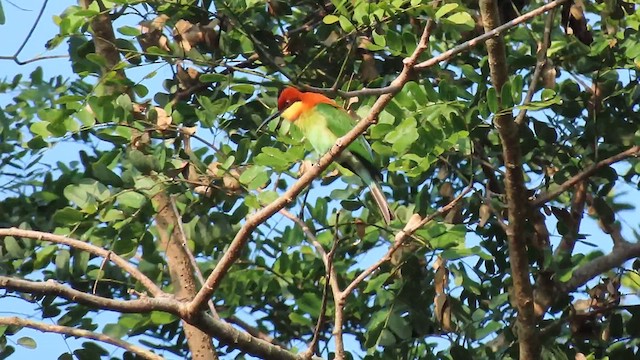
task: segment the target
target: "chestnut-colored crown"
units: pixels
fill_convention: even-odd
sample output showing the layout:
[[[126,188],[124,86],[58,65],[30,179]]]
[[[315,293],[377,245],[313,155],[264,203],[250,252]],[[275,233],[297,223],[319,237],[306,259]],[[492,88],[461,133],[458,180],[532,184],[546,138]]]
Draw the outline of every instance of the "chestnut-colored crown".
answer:
[[[282,111],[292,104],[297,101],[301,101],[302,92],[295,88],[291,87],[287,87],[282,90],[279,96],[278,101],[278,111]]]

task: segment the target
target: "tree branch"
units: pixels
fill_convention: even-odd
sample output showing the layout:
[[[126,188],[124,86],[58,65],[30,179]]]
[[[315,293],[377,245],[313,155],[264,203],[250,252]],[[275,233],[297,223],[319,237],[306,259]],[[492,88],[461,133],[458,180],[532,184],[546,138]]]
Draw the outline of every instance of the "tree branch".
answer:
[[[581,172],[575,175],[566,181],[553,191],[539,196],[531,202],[531,206],[535,207],[539,207],[556,198],[579,182],[588,178],[591,176],[601,168],[626,159],[630,157],[637,157],[640,153],[640,145],[636,145],[618,154],[603,160],[593,165],[588,169]]]
[[[338,281],[338,275],[333,264],[333,260],[337,247],[339,241],[338,230],[339,216],[336,220],[334,239],[332,247],[327,256],[328,269],[327,280],[330,286],[335,306],[334,323],[334,328],[333,333],[335,337],[336,355],[336,359],[344,359],[346,356],[343,335],[344,313],[344,303],[340,295],[340,287]],[[314,333],[314,339],[316,336]]]
[[[612,252],[606,255],[601,256],[581,266],[574,271],[571,278],[566,282],[558,284],[558,289],[563,293],[569,293],[575,290],[597,276],[616,267],[620,266],[630,259],[640,257],[640,243],[621,243],[614,247]]]
[[[556,0],[542,6],[518,17],[502,25],[488,31],[485,28],[485,33],[467,41],[430,59],[414,65],[412,70],[417,71],[422,71],[435,65],[441,62],[446,61],[458,54],[468,50],[490,39],[495,37],[508,30],[537,16],[550,10],[558,7],[568,0]],[[331,88],[321,88],[309,86],[302,86],[303,90],[339,96],[345,98],[364,96],[378,96],[393,93],[399,91],[393,83],[388,86],[380,88],[365,88],[360,90],[350,91],[342,91]]]
[[[266,333],[253,326],[234,315],[231,316],[224,319],[229,323],[234,324],[242,329],[254,337],[285,349],[285,345],[281,343]]]
[[[581,223],[587,198],[586,194],[587,186],[586,182],[584,180],[579,182],[575,186],[575,192],[571,201],[570,222],[570,229],[562,238],[556,250],[556,254],[572,254]]]
[[[538,80],[543,69],[547,61],[547,51],[549,47],[551,39],[551,31],[553,24],[556,11],[554,7],[547,15],[544,30],[542,43],[537,53],[537,61],[534,72],[531,79],[528,90],[522,105],[523,105],[522,109],[517,116],[515,120],[515,124],[522,125],[527,112],[526,106],[530,103],[536,90]]]
[[[82,329],[78,329],[70,327],[50,324],[24,319],[17,317],[0,317],[0,325],[4,325],[26,327],[45,332],[57,333],[69,336],[80,338],[90,339],[103,342],[123,349],[133,353],[145,359],[158,360],[163,360],[163,357],[152,352],[139,347],[122,340],[98,333]]]
[[[510,29],[521,23],[525,22],[541,14],[558,7],[569,0],[555,0],[516,18],[500,26],[490,29],[485,28],[485,33],[473,39],[467,41],[431,59],[420,63],[415,66],[415,70],[421,71],[443,61],[447,60],[456,55],[491,39],[496,37],[505,31]]]
[[[109,299],[89,294],[69,288],[52,280],[44,282],[36,282],[8,277],[0,275],[0,288],[23,293],[50,295],[55,295],[80,304],[94,308],[103,309],[124,313],[148,313],[152,311],[164,311],[185,319],[188,313],[185,305],[172,297],[152,298],[143,298],[135,300],[124,301]],[[202,311],[191,319],[190,324],[204,333],[214,337],[223,343],[235,349],[239,349],[257,357],[266,359],[301,360],[302,357],[237,329],[223,321],[215,319]]]
[[[95,308],[104,309],[125,313],[148,313],[152,311],[163,311],[175,314],[180,314],[180,303],[174,299],[170,297],[153,298],[145,297],[139,299],[122,301],[110,299],[90,294],[67,287],[52,280],[41,282],[30,281],[4,276],[0,276],[0,288],[2,288],[17,292],[48,295],[49,294],[60,296],[71,301]]]
[[[527,198],[527,189],[525,185],[518,131],[518,126],[514,121],[511,109],[504,109],[500,95],[503,86],[508,80],[508,67],[506,61],[506,51],[503,39],[499,36],[487,39],[486,44],[489,62],[491,80],[498,96],[498,103],[501,110],[495,115],[494,124],[499,134],[505,166],[505,189],[508,207],[508,217],[507,234],[509,253],[509,259],[517,309],[517,316],[518,320],[517,333],[519,345],[519,358],[525,360],[539,359],[540,353],[540,347],[538,329],[536,324],[537,320],[534,310],[533,288],[529,279],[530,275],[526,233],[527,227],[526,223],[530,215],[530,205]],[[486,35],[500,28],[500,19],[496,0],[480,0],[480,10]],[[519,21],[522,16],[511,21]],[[555,4],[561,3],[556,0]]]
[[[109,258],[116,265],[124,271],[129,274],[148,290],[151,295],[155,297],[160,297],[168,295],[158,287],[155,283],[126,260],[108,250],[95,246],[86,242],[69,238],[64,236],[43,232],[13,228],[0,228],[0,237],[9,236],[34,239],[41,241],[46,241],[64,245],[87,252],[106,259]]]

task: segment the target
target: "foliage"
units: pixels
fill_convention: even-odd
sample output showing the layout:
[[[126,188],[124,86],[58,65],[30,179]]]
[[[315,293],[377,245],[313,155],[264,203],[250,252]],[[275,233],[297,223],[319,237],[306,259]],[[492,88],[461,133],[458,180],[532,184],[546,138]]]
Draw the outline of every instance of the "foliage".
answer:
[[[150,1],[93,1],[88,7],[72,6],[54,19],[60,30],[47,43],[48,49],[68,49],[73,74],[67,76],[48,68],[45,60],[35,72],[4,79],[0,89],[11,96],[0,113],[2,178],[1,225],[64,235],[108,250],[126,259],[167,292],[176,291],[163,246],[158,193],[167,194],[181,219],[180,229],[205,279],[211,272],[249,216],[275,200],[306,170],[310,147],[293,127],[272,123],[266,131],[255,130],[275,110],[277,93],[286,83],[345,91],[386,87],[403,70],[403,60],[413,54],[428,17],[436,21],[423,61],[480,34],[477,11],[466,1],[448,1],[439,6],[425,1],[250,1],[220,0]],[[308,195],[295,198],[286,208],[305,223],[315,240],[299,225],[278,214],[259,226],[212,298],[221,319],[242,319],[294,352],[305,350],[323,310],[328,317],[319,329],[319,354],[326,358],[333,350],[335,305],[326,286],[326,268],[313,240],[328,251],[335,245],[332,265],[343,289],[386,251],[414,213],[426,217],[449,203],[469,185],[475,189],[450,212],[424,225],[395,255],[355,289],[345,304],[344,333],[352,336],[346,349],[354,359],[518,358],[514,297],[506,232],[503,227],[506,214],[504,147],[492,119],[498,114],[529,110],[518,133],[524,173],[532,203],[601,161],[639,144],[640,48],[638,41],[640,15],[631,4],[616,0],[584,1],[594,41],[589,47],[554,24],[545,66],[533,101],[525,102],[543,38],[545,15],[505,32],[509,79],[500,92],[492,85],[486,47],[479,45],[423,71],[416,72],[378,117],[366,136],[386,177],[386,191],[398,218],[387,228],[357,176],[336,176],[333,166],[312,184]],[[640,163],[634,158],[598,167],[592,175],[541,206],[531,205],[526,234],[532,282],[541,290],[543,277],[559,283],[570,280],[575,271],[611,251],[604,234],[637,236],[635,219],[624,217],[636,208],[628,196],[638,197]],[[555,296],[540,320],[542,358],[574,358],[578,352],[598,358],[630,358],[638,352],[638,297],[621,295],[638,291],[638,269],[624,269],[620,261],[588,284]],[[54,280],[82,292],[120,300],[137,298],[147,290],[119,266],[82,250],[35,239],[6,236],[0,243],[0,275],[23,279]],[[164,312],[121,314],[116,323],[98,324],[91,317],[99,310],[58,296],[21,294],[24,300],[40,304],[42,319],[53,318],[60,325],[101,332],[116,338],[136,341],[167,356],[187,357],[189,350],[180,319]],[[94,43],[89,24],[105,11],[111,13],[120,60],[113,68]],[[378,96],[362,95],[337,99],[361,118],[367,115]],[[56,163],[42,163],[42,156],[71,143],[77,151],[77,161],[62,154]],[[7,340],[21,335],[18,327],[2,326],[2,357],[14,352]],[[599,245],[584,252],[553,252],[564,242]],[[75,354],[86,359],[108,355],[93,342]],[[244,350],[225,343],[216,348],[220,356],[234,357]],[[619,194],[623,183],[630,195]],[[600,227],[588,226],[592,217]],[[330,296],[325,310],[322,296]]]

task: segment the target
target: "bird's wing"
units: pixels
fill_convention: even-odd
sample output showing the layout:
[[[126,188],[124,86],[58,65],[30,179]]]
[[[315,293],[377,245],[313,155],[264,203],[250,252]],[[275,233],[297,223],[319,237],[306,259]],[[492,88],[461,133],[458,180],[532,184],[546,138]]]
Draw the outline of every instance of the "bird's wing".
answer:
[[[329,104],[318,104],[316,107],[318,112],[319,112],[325,117],[328,129],[338,137],[342,137],[355,127],[356,122],[344,109],[333,106]],[[361,136],[349,145],[348,149],[357,156],[365,160],[370,163],[373,163],[372,151],[370,146],[363,136]]]
[[[354,128],[356,122],[344,109],[327,104],[318,104],[316,107],[318,112],[321,113],[326,120],[328,129],[337,137],[341,137]],[[372,178],[379,181],[381,178],[380,170],[374,165],[372,151],[370,146],[363,136],[359,136],[356,140],[351,143],[348,148],[349,152],[362,163],[369,173]],[[350,164],[350,161],[345,161],[343,165],[353,172],[358,173],[354,168],[355,164]]]

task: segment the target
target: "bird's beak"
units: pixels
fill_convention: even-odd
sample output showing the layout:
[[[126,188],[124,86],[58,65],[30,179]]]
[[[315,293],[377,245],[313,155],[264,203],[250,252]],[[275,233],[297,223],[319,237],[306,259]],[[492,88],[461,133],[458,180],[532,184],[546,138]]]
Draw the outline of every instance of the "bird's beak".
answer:
[[[270,122],[281,115],[281,111],[277,111],[277,112],[270,116],[261,123],[258,128],[256,132],[260,132],[263,127],[264,127]],[[276,130],[279,128],[282,120],[280,120],[276,128]]]

